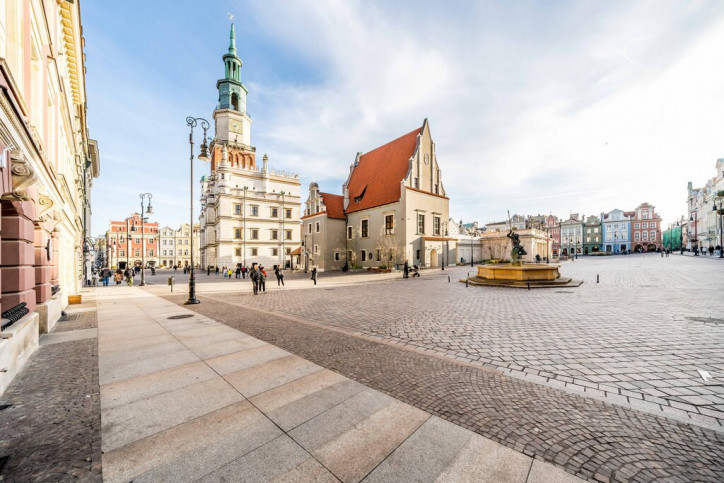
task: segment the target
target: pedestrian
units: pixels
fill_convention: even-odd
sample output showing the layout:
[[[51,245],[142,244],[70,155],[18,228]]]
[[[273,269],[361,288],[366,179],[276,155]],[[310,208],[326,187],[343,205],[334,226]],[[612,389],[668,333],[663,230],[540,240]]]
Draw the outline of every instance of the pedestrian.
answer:
[[[207,266],[207,276],[211,275],[210,274],[211,266],[209,266],[211,265]]]
[[[252,282],[253,288],[253,292],[255,295],[258,294],[259,284],[259,278],[260,274],[255,264],[253,264],[250,271],[250,278]]]
[[[241,277],[241,269],[240,265],[237,265],[236,271],[235,273],[235,277],[236,279],[240,279]]]
[[[405,260],[403,268],[403,278],[409,278],[409,264],[407,260]]]
[[[228,278],[230,281],[233,272],[231,268],[229,268],[228,271]]]
[[[265,271],[263,266],[260,266],[259,269],[260,274],[259,279],[259,289],[260,291],[265,293],[265,283],[267,278],[267,274]]]
[[[126,282],[128,286],[132,286],[133,284],[133,277],[134,273],[133,270],[129,269],[126,269],[125,274],[124,272]]]
[[[116,285],[120,285],[122,283],[123,279],[123,272],[119,269],[118,268],[115,272],[114,276],[114,280],[116,284]]]
[[[215,272],[218,277],[219,272],[219,268],[217,265],[215,268]]]
[[[277,266],[275,269],[275,274],[277,279],[278,285],[284,286],[284,275],[282,270]]]
[[[317,283],[317,267],[313,265],[311,279],[313,280],[315,287]]]
[[[536,259],[536,263],[540,263],[541,261],[541,259],[540,254],[536,254],[535,259]]]
[[[101,274],[102,282],[103,286],[109,286],[110,279],[111,275],[111,271],[108,267],[104,267],[101,272]]]

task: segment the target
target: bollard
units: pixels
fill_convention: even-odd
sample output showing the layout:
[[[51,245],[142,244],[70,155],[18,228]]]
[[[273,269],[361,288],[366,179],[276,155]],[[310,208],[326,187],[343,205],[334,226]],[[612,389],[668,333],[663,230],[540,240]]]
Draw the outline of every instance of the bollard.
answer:
[[[597,282],[595,283],[599,283],[599,274],[597,274]]]
[[[169,278],[168,276],[168,281],[167,283],[170,287],[171,288],[171,292],[173,292],[174,283],[175,279],[175,277],[171,276]]]
[[[450,276],[446,277],[448,278],[448,282],[452,281],[450,280]]]
[[[468,280],[467,278],[465,282],[466,284],[466,289],[468,286]]]
[[[527,286],[528,290],[531,290],[530,286],[530,282],[527,282]]]

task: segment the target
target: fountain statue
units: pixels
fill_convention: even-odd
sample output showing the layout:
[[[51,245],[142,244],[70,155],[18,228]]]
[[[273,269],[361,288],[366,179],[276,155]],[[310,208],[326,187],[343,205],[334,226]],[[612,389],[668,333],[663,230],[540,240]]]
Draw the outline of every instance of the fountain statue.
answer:
[[[515,232],[511,226],[510,231],[506,236],[512,240],[513,246],[511,252],[511,265],[516,266],[522,265],[521,257],[527,254],[524,248],[520,242],[519,235]]]

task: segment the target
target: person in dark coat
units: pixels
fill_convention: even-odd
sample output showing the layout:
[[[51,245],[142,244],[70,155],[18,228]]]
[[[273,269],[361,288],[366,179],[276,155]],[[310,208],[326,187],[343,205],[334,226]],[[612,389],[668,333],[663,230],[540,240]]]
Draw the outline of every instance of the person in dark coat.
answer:
[[[311,280],[313,280],[315,286],[317,283],[317,268],[315,265],[312,269],[311,274]]]
[[[409,278],[409,264],[407,260],[406,260],[404,264],[403,271],[403,278]]]
[[[284,275],[281,269],[277,266],[275,269],[275,274],[277,279],[278,285],[284,286]]]
[[[261,275],[256,265],[252,265],[251,269],[250,270],[250,278],[252,282],[253,288],[253,292],[255,295],[258,294],[259,286],[259,278]]]
[[[259,269],[260,274],[259,279],[259,289],[260,291],[265,293],[266,292],[265,287],[265,283],[267,278],[267,274],[265,271],[263,266],[260,266]]]

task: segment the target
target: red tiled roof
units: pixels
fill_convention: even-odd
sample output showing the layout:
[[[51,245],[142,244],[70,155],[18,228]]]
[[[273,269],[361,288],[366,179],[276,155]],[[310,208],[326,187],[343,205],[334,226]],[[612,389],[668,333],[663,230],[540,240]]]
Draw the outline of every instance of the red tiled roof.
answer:
[[[324,204],[326,208],[327,217],[337,219],[346,219],[343,205],[344,201],[344,197],[341,195],[337,195],[328,193],[320,192]]]
[[[347,213],[358,211],[395,202],[401,198],[400,185],[408,171],[410,157],[414,154],[417,143],[417,135],[421,133],[422,126],[388,143],[360,156],[358,164],[353,171],[348,185],[349,193],[349,202]]]

